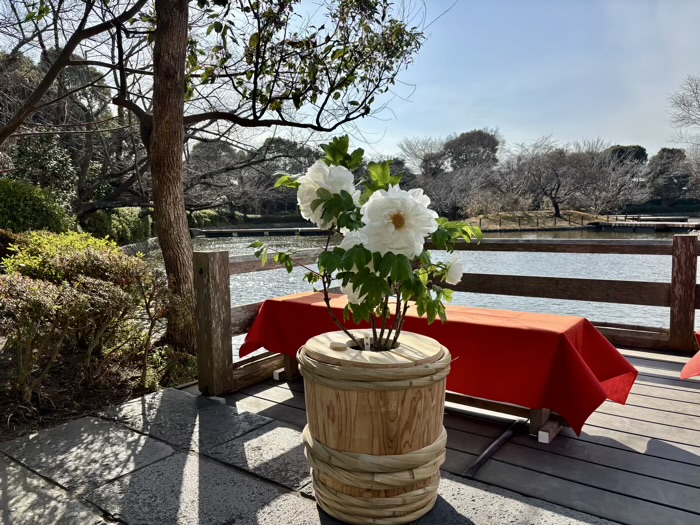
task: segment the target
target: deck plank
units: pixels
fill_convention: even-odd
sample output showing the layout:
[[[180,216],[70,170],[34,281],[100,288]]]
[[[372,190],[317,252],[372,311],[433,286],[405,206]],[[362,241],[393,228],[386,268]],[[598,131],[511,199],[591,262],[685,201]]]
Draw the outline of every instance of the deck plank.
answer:
[[[700,392],[700,382],[694,379],[682,380],[678,377],[674,379],[670,377],[663,376],[656,374],[642,373],[640,369],[640,373],[637,378],[636,383],[644,385],[653,386],[685,392],[699,394]]]
[[[560,434],[555,440],[548,444],[539,443],[528,436],[517,436],[513,437],[513,443],[535,449],[544,454],[556,454],[643,475],[652,478],[657,478],[700,488],[700,465],[691,465],[677,461],[653,456],[636,451],[608,446],[602,444]],[[547,456],[541,456],[543,461],[547,461]]]
[[[652,484],[646,476],[580,460],[575,458],[552,454],[543,455],[541,451],[514,443],[508,443],[494,455],[494,459],[513,465],[613,492],[647,501],[656,503],[699,514],[698,518],[700,522],[700,501],[698,488],[658,479]]]
[[[659,399],[679,401],[700,404],[700,391],[692,390],[688,391],[673,389],[658,384],[643,382],[643,379],[638,379],[633,386],[631,393],[659,398]]]
[[[700,431],[684,428],[670,427],[661,423],[657,423],[627,418],[622,416],[610,415],[600,412],[594,412],[586,423],[597,426],[663,440],[673,443],[678,443],[690,445],[697,445],[700,441]]]
[[[655,457],[696,465],[700,465],[700,446],[680,444],[636,434],[587,424],[583,429],[580,439],[588,442],[601,444],[610,447],[634,451]],[[572,429],[563,428],[559,435],[577,438]]]
[[[693,415],[654,408],[642,407],[630,404],[624,406],[610,401],[606,401],[598,408],[597,413],[619,416],[630,419],[632,419],[685,429],[695,430],[700,431],[700,417]],[[698,408],[695,404],[690,406]]]
[[[644,351],[644,350],[624,348],[618,348],[621,354],[627,358],[636,358],[659,363],[669,362],[672,363],[679,363],[683,365],[689,360],[689,356],[685,355],[677,355],[665,352]]]
[[[627,402],[625,406],[634,406],[660,410],[677,414],[683,414],[695,416],[700,416],[700,403],[673,400],[660,398],[655,396],[649,396],[638,394],[631,394],[628,398]]]
[[[646,370],[653,370],[659,373],[664,372],[671,372],[670,377],[678,378],[680,372],[684,365],[685,364],[677,361],[659,360],[654,360],[630,356],[625,356],[628,361],[634,366],[643,368]]]
[[[477,480],[597,516],[613,520],[626,525],[692,525],[698,522],[698,515],[608,491],[524,468],[511,465],[495,460],[490,460],[480,469],[475,477]]]

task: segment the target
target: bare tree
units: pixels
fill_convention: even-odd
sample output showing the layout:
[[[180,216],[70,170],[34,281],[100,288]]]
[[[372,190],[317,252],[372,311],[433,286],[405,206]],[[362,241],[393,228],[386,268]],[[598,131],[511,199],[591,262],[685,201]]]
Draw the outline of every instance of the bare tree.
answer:
[[[539,196],[549,200],[555,217],[561,217],[561,207],[577,194],[582,185],[583,181],[578,178],[569,157],[567,150],[562,147],[558,147],[557,143],[549,137],[543,137],[529,145],[521,145],[517,158],[518,168],[528,180],[533,191]]]
[[[422,173],[426,166],[434,164],[433,160],[442,155],[445,139],[437,137],[412,137],[403,139],[399,142],[398,146],[410,170],[415,173]]]
[[[462,217],[469,206],[471,201],[484,186],[488,180],[491,167],[484,165],[475,165],[449,172],[442,173],[437,176],[420,176],[418,182],[425,192],[431,198],[431,207],[441,215],[453,220]]]
[[[610,148],[608,144],[600,139],[596,139],[574,143],[569,154],[569,161],[575,175],[581,182],[579,192],[582,201],[596,214],[603,212],[619,212],[625,205],[642,202],[649,198],[650,193],[643,180],[644,165],[635,157],[635,151],[631,149],[627,155],[621,155],[618,150]]]
[[[678,142],[692,145],[696,145],[700,144],[700,75],[688,75],[683,81],[678,90],[669,95],[670,110],[672,124],[678,128],[678,133],[676,138]]]
[[[508,211],[528,209],[532,203],[532,197],[528,189],[531,183],[519,167],[519,158],[514,155],[510,155],[489,171],[484,190],[486,194],[481,200],[488,203],[494,211]]]

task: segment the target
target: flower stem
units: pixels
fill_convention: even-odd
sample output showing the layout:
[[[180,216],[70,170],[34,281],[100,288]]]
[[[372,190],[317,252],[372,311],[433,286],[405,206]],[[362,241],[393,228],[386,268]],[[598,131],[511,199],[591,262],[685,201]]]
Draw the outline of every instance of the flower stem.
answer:
[[[392,343],[392,347],[395,346],[399,337],[404,324],[407,311],[410,303],[406,300],[401,314],[401,318],[396,330],[394,338]]]
[[[371,324],[374,343],[375,345],[379,345],[380,341],[379,341],[378,337],[375,314],[372,311],[371,318]]]
[[[362,348],[362,346],[358,339],[350,332],[347,329],[337,318],[334,313],[330,304],[330,298],[327,285],[325,279],[322,279],[323,285],[323,289],[324,301],[326,305],[328,311],[331,317],[334,322],[354,343],[358,348]]]
[[[397,300],[395,312],[395,317],[389,330],[387,334],[387,341],[392,340],[392,332],[397,328],[400,315],[401,301],[401,297],[400,288],[398,288],[396,296]]]
[[[323,295],[325,304],[330,315],[335,324],[348,336],[358,348],[362,348],[362,346],[358,339],[340,322],[334,313],[330,305],[329,286],[332,279],[331,275],[326,275],[328,276],[321,275],[321,281],[323,285]],[[330,240],[333,234],[332,230],[329,230],[329,234],[326,240],[324,251],[328,251]]]
[[[387,318],[389,310],[388,303],[389,299],[389,295],[387,295],[382,306],[382,312],[381,310],[382,319],[382,323],[379,338],[379,350],[389,350],[389,348],[385,348],[385,343],[384,336],[386,328],[387,322]]]

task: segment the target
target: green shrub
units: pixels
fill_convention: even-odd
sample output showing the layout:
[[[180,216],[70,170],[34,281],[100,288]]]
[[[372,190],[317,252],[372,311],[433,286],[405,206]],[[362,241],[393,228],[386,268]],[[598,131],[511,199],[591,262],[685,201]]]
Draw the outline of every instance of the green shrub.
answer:
[[[81,225],[84,231],[88,232],[94,236],[100,238],[110,236],[111,232],[111,216],[106,210],[97,210],[82,218]]]
[[[145,370],[156,334],[162,331],[166,312],[169,307],[170,296],[163,273],[149,268],[142,258],[127,256],[112,240],[98,239],[84,233],[57,234],[46,232],[32,232],[23,236],[21,242],[11,246],[12,255],[2,261],[7,274],[0,289],[0,315],[11,347],[16,349],[14,390],[25,401],[30,400],[33,392],[39,388],[48,368],[57,360],[71,356],[71,362],[78,363],[82,372],[80,384],[95,385],[123,360],[135,361],[144,368],[141,381],[146,382]]]
[[[5,347],[13,352],[15,365],[12,386],[23,402],[30,402],[34,391],[38,389],[41,383],[58,359],[71,330],[78,326],[87,305],[87,298],[68,285],[57,285],[47,282],[28,278],[18,274],[0,275],[0,329],[9,336]]]
[[[6,273],[20,273],[25,276],[59,283],[67,280],[71,281],[81,275],[113,281],[122,277],[123,265],[132,259],[124,254],[114,242],[106,239],[99,239],[85,233],[71,232],[60,234],[43,231],[25,233],[21,246],[13,246],[9,249],[15,253],[1,261]]]
[[[14,168],[10,174],[10,178],[50,190],[57,200],[64,206],[69,207],[76,196],[76,191],[78,175],[69,151],[61,142],[61,137],[56,134],[42,134],[21,138],[12,150],[12,161]]]
[[[130,244],[140,242],[148,239],[150,235],[151,227],[149,216],[141,216],[141,210],[138,208],[116,208],[111,215],[111,228],[110,235],[119,245]]]
[[[55,199],[47,192],[34,185],[24,182],[5,179],[0,179],[0,228],[14,231],[18,233],[30,230],[47,230],[57,232],[62,232],[71,228],[74,221]]]
[[[218,212],[210,209],[191,212],[188,217],[189,226],[195,228],[202,228],[220,225],[221,218]]]
[[[131,244],[146,240],[151,236],[152,222],[150,215],[142,215],[141,209],[137,208],[117,208],[109,212],[102,210],[98,210],[84,219],[83,223],[84,229],[97,237],[106,237],[108,236],[120,245]]]
[[[3,230],[0,229],[0,261],[7,257],[11,255],[10,246],[13,245],[17,245],[22,241],[20,236],[9,231]],[[4,270],[0,264],[0,274]]]

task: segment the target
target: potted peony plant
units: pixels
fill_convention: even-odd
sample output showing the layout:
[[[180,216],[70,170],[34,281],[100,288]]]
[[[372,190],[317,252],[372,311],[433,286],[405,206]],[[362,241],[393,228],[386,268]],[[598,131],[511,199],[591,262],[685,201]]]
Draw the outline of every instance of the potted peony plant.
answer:
[[[357,185],[353,173],[362,166],[363,150],[349,151],[349,138],[344,135],[323,146],[325,157],[317,162],[302,176],[283,175],[275,185],[295,189],[302,216],[328,232],[315,268],[307,267],[306,280],[323,293],[324,302],[339,331],[312,338],[296,354],[304,380],[308,423],[303,434],[317,500],[321,508],[338,519],[352,523],[410,523],[429,511],[436,500],[440,468],[445,456],[446,434],[443,425],[445,386],[451,358],[448,350],[431,338],[402,330],[411,309],[431,323],[438,319],[446,321],[445,303],[451,301],[453,292],[440,284],[456,284],[462,279],[463,267],[456,258],[436,262],[424,246],[429,237],[435,249],[453,252],[457,241],[481,239],[481,231],[461,222],[448,221],[429,208],[430,200],[421,189],[402,190],[400,186],[401,176],[390,173],[389,162],[370,163]],[[274,252],[274,260],[291,271],[295,265],[294,253]],[[263,243],[252,243],[265,264],[270,247]],[[338,284],[345,297],[342,304],[329,291]]]

